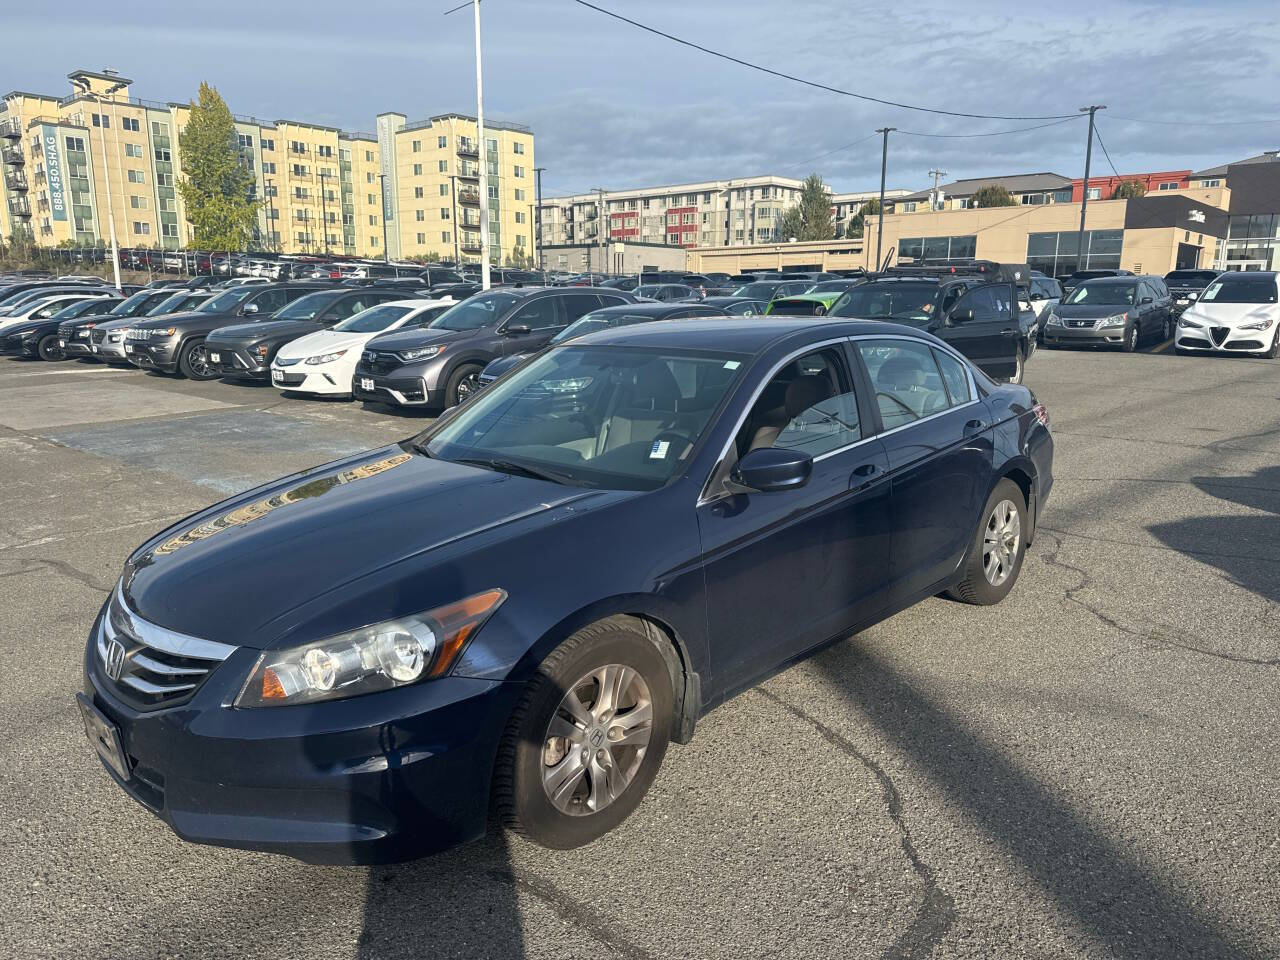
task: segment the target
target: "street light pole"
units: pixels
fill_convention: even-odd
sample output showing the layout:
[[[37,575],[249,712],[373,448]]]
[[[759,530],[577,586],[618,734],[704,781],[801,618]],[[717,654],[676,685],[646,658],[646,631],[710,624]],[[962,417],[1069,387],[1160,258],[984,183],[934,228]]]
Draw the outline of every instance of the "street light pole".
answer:
[[[473,12],[475,51],[478,149],[480,164],[480,228],[482,252],[481,267],[482,290],[488,290],[490,286],[488,194],[487,149],[484,133],[483,116],[482,45],[481,41],[480,0],[469,0]],[[446,16],[463,8],[469,4],[465,2],[444,12]]]
[[[452,227],[454,246],[454,270],[461,268],[459,241],[459,231],[462,225],[458,222],[458,212],[456,175],[450,175],[451,214],[453,222]]]
[[[107,200],[108,226],[112,254],[113,276],[116,289],[121,291],[121,282],[119,266],[119,253],[114,218],[105,135],[103,124],[105,116],[103,109],[101,95],[97,94],[91,94],[100,111],[99,123],[100,141],[102,156],[104,184]],[[106,92],[115,93],[119,88],[118,84]]]
[[[389,263],[389,251],[387,227],[386,209],[387,205],[386,201],[385,184],[386,174],[379,173],[378,176],[380,184],[381,208],[381,215],[383,239],[384,262]]]
[[[1095,112],[1101,109],[1106,109],[1105,105],[1092,105],[1079,109],[1081,113],[1088,112],[1089,118],[1084,178],[1082,189],[1082,200],[1077,249],[1077,270],[1087,269],[1087,260],[1085,246],[1086,211],[1088,198],[1091,160],[1091,150],[1094,134]]]
[[[880,185],[877,236],[877,251],[875,268],[878,272],[881,267],[885,194],[887,163],[887,146],[889,133],[897,129],[887,127],[876,130],[883,135],[881,180]],[[865,243],[865,225],[864,227],[864,245]]]
[[[322,232],[324,240],[324,249],[326,258],[330,255],[328,234],[327,207],[327,195],[325,186],[325,182],[329,175],[327,172],[322,170],[319,174],[321,182],[322,214]]]
[[[275,243],[274,206],[272,201],[274,190],[274,180],[264,178],[264,192],[268,210],[267,223],[267,238],[268,250],[275,252]],[[212,273],[212,263],[211,265],[211,275]]]
[[[534,224],[535,236],[535,261],[539,270],[545,273],[545,265],[543,261],[541,247],[541,226],[542,206],[541,175],[545,167],[534,167],[536,186],[536,215]]]

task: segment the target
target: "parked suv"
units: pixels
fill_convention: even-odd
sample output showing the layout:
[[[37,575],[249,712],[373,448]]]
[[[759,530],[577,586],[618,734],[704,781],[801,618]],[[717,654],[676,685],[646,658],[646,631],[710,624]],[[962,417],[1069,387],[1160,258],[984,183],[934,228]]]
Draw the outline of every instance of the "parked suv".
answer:
[[[1131,353],[1146,339],[1168,340],[1174,336],[1175,318],[1168,290],[1160,276],[1130,276],[1091,278],[1080,283],[1049,312],[1044,327],[1044,344],[1050,347],[1066,345],[1117,346]]]
[[[633,295],[613,289],[526,287],[488,291],[474,296],[445,312],[427,328],[387,334],[368,343],[353,377],[352,392],[355,398],[369,402],[448,408],[465,400],[479,387],[479,373],[492,359],[511,354],[525,354],[539,349],[564,328],[586,314],[602,307],[634,302]]]
[[[395,289],[382,290],[372,287],[353,288],[339,287],[313,292],[294,300],[270,318],[222,327],[210,333],[205,344],[210,369],[219,376],[240,379],[267,380],[270,376],[271,364],[278,350],[288,342],[330,327],[374,305],[403,298],[403,292]]]
[[[1218,277],[1218,272],[1213,270],[1188,269],[1173,271],[1165,275],[1164,279],[1172,297],[1175,316],[1180,314],[1196,301],[1206,287]]]
[[[333,288],[329,284],[283,283],[279,284],[239,285],[221,291],[195,310],[142,321],[130,328],[126,336],[126,356],[134,366],[174,373],[196,380],[215,379],[220,375],[210,367],[205,344],[206,337],[215,329],[258,317],[268,318],[293,300],[313,291]]]
[[[65,358],[94,356],[92,336],[98,326],[107,326],[118,320],[134,321],[171,296],[175,291],[171,289],[147,287],[122,300],[116,300],[111,308],[102,316],[84,316],[63,320],[58,329],[59,347]]]

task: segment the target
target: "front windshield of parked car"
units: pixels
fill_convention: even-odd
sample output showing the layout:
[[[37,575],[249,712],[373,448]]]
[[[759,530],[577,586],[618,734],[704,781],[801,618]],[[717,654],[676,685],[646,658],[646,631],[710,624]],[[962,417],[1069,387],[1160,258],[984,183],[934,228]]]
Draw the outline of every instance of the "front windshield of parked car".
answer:
[[[632,291],[635,296],[647,298],[658,298],[662,293],[667,284],[643,284],[638,286]]]
[[[755,299],[770,300],[779,285],[777,282],[750,282],[734,290],[733,296],[746,297]]]
[[[334,300],[346,291],[321,291],[302,296],[275,313],[273,319],[288,320],[312,320],[326,309]]]
[[[549,341],[553,344],[569,341],[590,333],[606,329],[650,321],[656,319],[652,314],[627,314],[596,312],[584,316],[567,327]]]
[[[153,291],[145,290],[136,293],[125,299],[117,304],[108,312],[108,316],[123,317],[132,317],[139,304],[147,300],[152,295]]]
[[[412,308],[400,305],[379,304],[358,313],[331,328],[335,331],[363,333],[376,332],[385,330],[409,313]]]
[[[833,316],[867,319],[887,319],[907,323],[919,323],[930,319],[934,314],[938,285],[932,282],[909,282],[890,281],[881,283],[873,282],[859,285],[850,289],[840,298],[828,313]]]
[[[198,308],[199,312],[216,313],[227,312],[235,309],[238,305],[256,292],[251,286],[245,286],[241,285],[224,291],[212,297]]]
[[[509,293],[496,292],[476,295],[462,302],[446,311],[430,324],[430,329],[438,329],[458,331],[479,329],[491,325],[511,306],[521,298]]]
[[[744,364],[738,355],[649,348],[568,344],[543,354],[475,396],[425,442],[425,450],[431,456],[515,474],[536,476],[565,484],[631,490],[654,490],[686,467],[693,450]]]
[[[1268,304],[1277,303],[1277,286],[1275,278],[1254,278],[1242,276],[1228,276],[1216,280],[1205,288],[1199,303]]]
[[[1086,281],[1072,291],[1063,302],[1068,305],[1132,305],[1135,301],[1136,285],[1132,284],[1102,283]]]
[[[50,317],[50,319],[57,320],[63,320],[75,318],[84,314],[100,303],[100,299],[88,299],[75,302],[64,307]]]
[[[145,316],[156,316],[171,312],[175,312],[184,308],[180,305],[191,296],[184,292],[174,294],[163,299],[157,304],[148,308]]]

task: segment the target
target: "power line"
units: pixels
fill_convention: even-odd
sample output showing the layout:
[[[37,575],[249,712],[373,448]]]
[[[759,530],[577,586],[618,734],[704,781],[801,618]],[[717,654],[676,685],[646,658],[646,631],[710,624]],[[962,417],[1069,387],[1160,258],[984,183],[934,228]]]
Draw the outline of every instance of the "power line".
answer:
[[[938,134],[898,130],[899,134],[925,138],[962,139],[993,137],[1015,134],[1052,127],[1083,119],[1083,116],[1074,116],[1063,119],[1037,125],[993,132],[969,134]]]
[[[777,169],[791,169],[795,167],[807,165],[830,156],[834,154],[842,152],[866,141],[876,138],[880,134],[873,133],[847,144],[806,160],[783,165]]]
[[[1113,115],[1114,119],[1129,122],[1157,125],[1185,127],[1253,126],[1275,124],[1280,123],[1280,118],[1242,121],[1200,121],[1194,120],[1184,121],[1162,120],[1147,119]]]
[[[1094,134],[1097,139],[1107,161],[1117,179],[1122,178],[1111,159],[1103,141],[1095,119],[1094,130]]]
[[[578,4],[647,32],[710,55],[763,73],[825,91],[887,106],[933,114],[973,119],[1028,120],[1050,120],[1075,119],[1075,115],[1019,116],[977,114],[926,107],[889,100],[846,90],[781,72],[701,45],[631,19],[584,0],[573,0]]]

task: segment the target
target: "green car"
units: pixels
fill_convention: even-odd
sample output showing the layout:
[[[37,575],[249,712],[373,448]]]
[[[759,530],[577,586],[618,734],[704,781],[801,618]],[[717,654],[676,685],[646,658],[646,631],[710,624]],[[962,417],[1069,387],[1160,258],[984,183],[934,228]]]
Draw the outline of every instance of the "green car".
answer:
[[[844,290],[798,294],[773,300],[765,311],[767,315],[820,316],[825,316],[831,308],[844,294]]]

